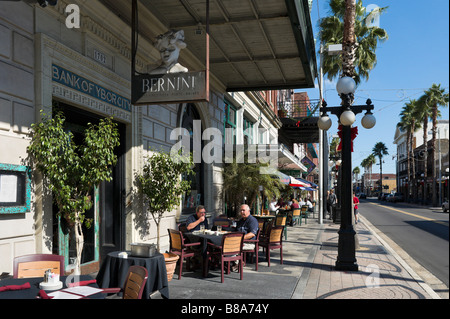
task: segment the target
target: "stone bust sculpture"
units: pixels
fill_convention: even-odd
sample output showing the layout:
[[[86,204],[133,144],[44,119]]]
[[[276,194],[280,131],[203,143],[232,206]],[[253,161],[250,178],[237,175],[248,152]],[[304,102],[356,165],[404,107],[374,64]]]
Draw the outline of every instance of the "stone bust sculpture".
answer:
[[[177,30],[171,30],[159,36],[156,39],[155,47],[159,50],[161,56],[162,62],[159,66],[149,72],[151,74],[160,74],[171,73],[188,72],[187,68],[178,63],[179,53],[180,55],[180,50],[186,48],[186,44],[184,41],[184,30],[175,31]]]

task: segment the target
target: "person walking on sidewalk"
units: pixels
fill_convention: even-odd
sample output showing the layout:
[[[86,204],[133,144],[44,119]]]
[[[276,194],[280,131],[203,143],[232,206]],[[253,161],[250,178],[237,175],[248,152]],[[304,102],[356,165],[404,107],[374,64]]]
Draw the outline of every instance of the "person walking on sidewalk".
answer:
[[[360,203],[358,198],[353,191],[353,202],[354,212],[355,220],[355,224],[357,224],[359,219],[359,215],[358,204]]]
[[[329,197],[330,209],[330,220],[334,218],[335,218],[336,210],[337,201],[337,197],[334,191],[334,189],[332,189],[331,188]]]

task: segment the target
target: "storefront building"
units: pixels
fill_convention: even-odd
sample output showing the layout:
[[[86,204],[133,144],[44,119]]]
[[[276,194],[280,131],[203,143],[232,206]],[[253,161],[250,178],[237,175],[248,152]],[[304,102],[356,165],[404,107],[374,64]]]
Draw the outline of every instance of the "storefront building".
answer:
[[[59,111],[65,115],[67,128],[80,140],[87,123],[94,123],[102,118],[112,117],[118,125],[121,145],[115,150],[118,160],[111,182],[104,182],[93,190],[94,205],[87,214],[95,223],[85,234],[86,240],[82,263],[82,273],[97,271],[103,257],[110,251],[125,250],[132,242],[154,242],[156,234],[156,226],[145,212],[144,204],[134,197],[134,175],[141,169],[145,157],[155,151],[169,151],[176,141],[170,138],[174,128],[186,128],[190,133],[198,122],[202,133],[206,128],[217,128],[225,137],[225,128],[234,125],[236,143],[277,143],[277,129],[281,126],[276,115],[276,105],[270,107],[262,93],[256,91],[256,85],[228,90],[229,86],[220,72],[211,72],[208,101],[185,101],[180,103],[164,104],[133,105],[131,98],[131,27],[124,14],[130,14],[129,1],[105,1],[59,0],[56,6],[42,7],[31,1],[0,1],[0,188],[0,272],[12,273],[14,256],[36,253],[52,253],[66,256],[66,270],[70,271],[75,256],[73,241],[65,230],[64,222],[56,217],[57,210],[39,175],[27,170],[26,162],[29,139],[27,134],[32,123],[40,122],[41,110],[48,115]],[[190,194],[186,194],[179,208],[165,215],[160,229],[173,228],[191,213],[196,205],[204,204],[210,217],[220,214],[223,210],[221,163],[207,163],[203,161],[195,166],[196,175]],[[149,66],[159,63],[160,54],[149,36],[143,31],[136,59],[136,70],[147,73]],[[140,26],[156,35],[167,32],[167,21],[158,18],[148,5],[140,3]],[[179,57],[184,65],[191,69],[204,68],[197,56],[188,50]],[[168,239],[163,231],[162,250],[168,249]],[[10,185],[15,185],[16,191],[4,191]],[[310,80],[303,83],[303,87],[314,86]],[[243,72],[237,64],[233,68],[234,72]],[[269,83],[259,89],[271,89]],[[180,12],[180,29],[184,23]],[[187,46],[192,44],[186,35]],[[70,6],[77,5],[79,12]],[[314,68],[305,72],[314,73]],[[245,81],[252,84],[252,79]]]

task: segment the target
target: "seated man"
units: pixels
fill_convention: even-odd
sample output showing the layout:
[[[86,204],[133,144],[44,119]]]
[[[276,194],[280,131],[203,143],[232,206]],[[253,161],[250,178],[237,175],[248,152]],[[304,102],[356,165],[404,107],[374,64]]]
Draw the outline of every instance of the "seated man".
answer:
[[[251,240],[256,239],[256,235],[259,227],[257,219],[250,214],[250,207],[246,204],[240,205],[240,213],[242,218],[238,222],[237,220],[236,231],[244,233],[244,240]],[[243,250],[250,250],[255,248],[255,243],[247,243],[243,242]],[[232,268],[234,272],[238,270],[238,260]]]
[[[208,222],[208,221],[205,215],[206,210],[205,210],[204,206],[200,205],[196,207],[196,213],[189,216],[186,221],[186,226],[188,231],[200,230],[200,225],[204,225],[205,229],[209,229]]]

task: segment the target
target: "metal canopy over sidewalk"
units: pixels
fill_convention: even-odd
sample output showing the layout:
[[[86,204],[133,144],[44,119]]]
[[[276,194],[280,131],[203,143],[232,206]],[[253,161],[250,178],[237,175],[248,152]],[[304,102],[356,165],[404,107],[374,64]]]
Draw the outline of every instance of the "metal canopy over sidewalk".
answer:
[[[228,91],[241,91],[298,88],[313,88],[317,70],[310,13],[307,0],[226,0],[210,1],[209,11],[210,39],[210,74],[223,83]],[[200,65],[206,62],[205,30],[206,26],[206,0],[138,0],[138,7],[140,11],[139,35],[152,42],[161,33],[163,28],[184,30],[187,48],[181,52],[180,63],[184,60],[186,53],[197,59]],[[131,25],[131,1],[99,0],[107,7],[127,23]],[[144,20],[153,17],[161,22],[162,28],[158,30],[148,28]]]

